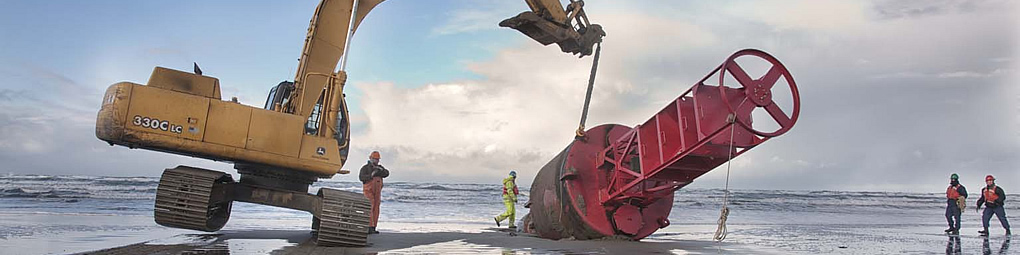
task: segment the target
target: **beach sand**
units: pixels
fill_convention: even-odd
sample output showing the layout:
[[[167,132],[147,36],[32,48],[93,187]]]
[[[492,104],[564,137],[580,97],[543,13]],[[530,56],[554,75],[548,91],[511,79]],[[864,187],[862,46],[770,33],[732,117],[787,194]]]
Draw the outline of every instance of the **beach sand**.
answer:
[[[305,212],[245,203],[235,203],[230,220],[221,232],[209,233],[163,227],[153,222],[152,205],[158,179],[146,177],[28,176],[0,176],[0,255],[93,253],[148,254],[170,254],[194,252],[244,254],[378,253],[405,254],[439,253],[604,254],[928,254],[936,253],[1019,254],[996,220],[992,222],[992,236],[985,238],[977,235],[982,215],[972,208],[964,212],[962,234],[956,238],[945,235],[945,199],[941,193],[822,191],[743,190],[732,193],[728,225],[729,237],[722,242],[713,242],[723,190],[687,189],[677,192],[670,217],[671,225],[638,242],[617,240],[575,241],[570,240],[552,241],[523,235],[512,237],[493,228],[492,216],[503,211],[498,185],[487,184],[390,183],[385,190],[379,228],[382,234],[371,236],[372,246],[363,248],[318,248],[310,239],[311,215]],[[324,181],[323,186],[354,191],[361,190],[360,182]],[[1007,204],[1008,218],[1016,225],[1020,203]],[[526,210],[518,210],[519,219]]]
[[[928,224],[739,224],[729,224],[730,237],[722,242],[711,241],[716,224],[674,224],[641,241],[605,240],[548,240],[526,235],[511,236],[494,228],[493,224],[426,221],[408,222],[382,221],[379,228],[382,233],[370,237],[371,247],[345,248],[319,247],[312,241],[309,225],[310,218],[251,219],[239,217],[231,220],[223,231],[212,233],[168,228],[156,225],[149,216],[78,214],[0,214],[0,228],[5,231],[0,239],[0,254],[280,254],[607,254],[930,254],[934,253],[961,254],[1020,254],[1017,249],[1010,249],[1011,239],[1002,235],[1002,228],[992,228],[992,237],[982,238],[976,235],[980,222],[967,221],[960,238],[955,239],[942,234],[943,225],[936,222]]]
[[[1002,228],[993,228],[992,237],[982,238],[976,235],[980,222],[968,221],[960,238],[954,239],[941,233],[945,227],[941,223],[916,224],[729,224],[730,237],[722,242],[711,241],[716,224],[674,224],[639,242],[618,240],[547,240],[526,235],[510,236],[488,224],[426,221],[410,222],[382,221],[379,228],[382,233],[370,237],[371,246],[362,248],[343,248],[317,247],[311,239],[309,218],[252,219],[239,217],[230,221],[225,229],[215,233],[208,233],[162,227],[155,224],[150,216],[98,215],[92,214],[0,214],[0,229],[6,231],[0,241],[0,254],[249,254],[531,254],[916,254],[949,253],[1020,254],[1017,249],[1010,249],[1011,239],[1002,235]]]
[[[467,224],[455,224],[403,223],[383,229],[382,233],[370,237],[370,246],[361,248],[327,247],[316,246],[308,230],[228,230],[213,234],[185,234],[114,248],[88,252],[83,254],[178,254],[182,253],[215,254],[782,254],[769,249],[723,242],[703,241],[662,241],[651,239],[640,241],[614,240],[548,240],[521,233],[514,237],[499,229]]]

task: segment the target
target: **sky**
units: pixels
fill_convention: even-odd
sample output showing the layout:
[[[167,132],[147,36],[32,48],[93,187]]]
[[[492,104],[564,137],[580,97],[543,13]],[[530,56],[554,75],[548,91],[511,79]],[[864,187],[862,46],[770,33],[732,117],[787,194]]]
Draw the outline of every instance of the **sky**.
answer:
[[[960,173],[963,184],[978,187],[987,173],[997,176],[1005,190],[1020,189],[1020,77],[1018,69],[1018,1],[588,1],[585,7],[590,19],[606,30],[587,126],[612,123],[633,126],[645,121],[739,49],[754,48],[771,53],[789,69],[798,87],[802,105],[798,122],[788,133],[772,139],[733,160],[730,187],[739,189],[852,190],[942,192],[951,173]],[[145,82],[155,65],[188,71],[196,61],[207,76],[219,77],[223,98],[238,97],[242,103],[261,107],[271,86],[293,77],[309,20],[318,1],[3,1],[0,10],[0,117],[0,173],[63,175],[158,176],[163,169],[185,164],[235,173],[230,164],[109,145],[94,137],[95,119],[105,87],[120,81]],[[510,169],[518,171],[520,184],[529,186],[538,169],[571,142],[582,107],[591,60],[560,53],[555,46],[543,46],[514,31],[495,24],[528,8],[523,1],[436,0],[383,2],[369,14],[353,38],[348,59],[346,92],[352,115],[352,155],[344,169],[358,169],[371,150],[379,150],[392,174],[388,181],[479,183],[497,183]],[[726,178],[725,165],[697,179],[690,187],[721,188]],[[334,179],[356,181],[354,175],[338,175]]]

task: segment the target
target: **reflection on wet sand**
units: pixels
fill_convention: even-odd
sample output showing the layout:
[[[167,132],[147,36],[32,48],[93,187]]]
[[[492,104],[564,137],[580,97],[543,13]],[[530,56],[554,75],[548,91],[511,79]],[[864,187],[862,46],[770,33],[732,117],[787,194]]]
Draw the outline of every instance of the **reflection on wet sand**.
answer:
[[[960,237],[957,235],[949,235],[949,240],[946,245],[946,253],[947,255],[954,254],[961,254],[962,252]]]
[[[370,237],[371,246],[359,248],[331,247],[316,246],[309,231],[277,230],[250,230],[248,231],[225,231],[220,234],[189,234],[158,240],[93,252],[88,254],[417,254],[430,253],[449,254],[453,253],[462,254],[656,254],[685,253],[706,253],[723,252],[729,254],[766,254],[770,252],[734,244],[723,244],[707,241],[644,242],[614,240],[578,241],[554,241],[525,235],[511,236],[499,231],[463,232],[384,232]]]
[[[986,255],[997,254],[1009,254],[1008,251],[1011,239],[1011,236],[1006,236],[1002,242],[1001,246],[999,248],[997,253],[992,250],[990,246],[990,242],[989,238],[983,238],[982,253]]]

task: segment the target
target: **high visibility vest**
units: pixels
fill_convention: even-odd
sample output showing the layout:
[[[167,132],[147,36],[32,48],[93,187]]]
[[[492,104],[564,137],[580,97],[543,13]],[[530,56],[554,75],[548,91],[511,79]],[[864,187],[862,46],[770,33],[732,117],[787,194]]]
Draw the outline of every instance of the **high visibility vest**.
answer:
[[[986,187],[986,188],[983,189],[983,194],[986,202],[992,202],[996,201],[999,197],[995,192],[995,186],[990,189]]]
[[[504,198],[507,198],[516,200],[516,196],[520,194],[517,187],[514,181],[513,177],[508,177],[503,180],[503,190],[502,195],[503,193]]]
[[[957,199],[962,195],[958,192],[957,187],[958,186],[949,186],[947,189],[946,193],[946,197],[949,199]]]

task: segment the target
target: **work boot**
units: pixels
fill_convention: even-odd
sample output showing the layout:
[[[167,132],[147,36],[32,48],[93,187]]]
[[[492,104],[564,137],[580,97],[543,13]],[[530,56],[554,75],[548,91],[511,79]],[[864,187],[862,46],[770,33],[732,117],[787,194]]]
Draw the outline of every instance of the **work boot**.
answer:
[[[982,236],[988,236],[988,230],[986,229],[984,230],[982,230],[978,231],[979,235]]]
[[[494,221],[496,222],[498,228],[499,227],[501,226],[500,224],[500,220],[499,222],[498,217],[494,217]]]

